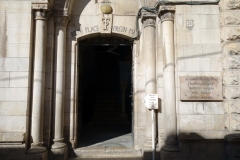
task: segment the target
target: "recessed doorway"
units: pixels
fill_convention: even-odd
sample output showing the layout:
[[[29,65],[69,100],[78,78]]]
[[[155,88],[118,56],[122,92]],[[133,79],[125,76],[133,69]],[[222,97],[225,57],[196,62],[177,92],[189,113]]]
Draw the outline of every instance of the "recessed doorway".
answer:
[[[79,78],[79,103],[79,136],[78,134],[79,140],[78,146],[80,147],[119,147],[117,146],[126,147],[132,147],[133,143],[132,136],[132,65],[132,44],[127,40],[112,38],[93,38],[79,42],[79,54],[80,60],[79,71],[80,69]]]

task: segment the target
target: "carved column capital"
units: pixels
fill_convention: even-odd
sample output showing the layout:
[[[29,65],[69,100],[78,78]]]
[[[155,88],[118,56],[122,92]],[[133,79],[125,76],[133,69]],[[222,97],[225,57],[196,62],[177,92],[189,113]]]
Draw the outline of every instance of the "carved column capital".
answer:
[[[159,11],[159,16],[162,22],[165,21],[174,21],[174,18],[176,7],[171,5],[166,5],[168,6],[160,6]]]
[[[58,26],[65,26],[66,27],[68,23],[69,19],[69,17],[67,16],[56,16],[54,20],[55,20],[55,24]]]
[[[35,12],[35,20],[46,20],[48,17],[48,12],[50,9],[50,4],[47,2],[33,2],[31,6],[32,8]]]
[[[156,21],[156,14],[151,12],[146,11],[142,11],[141,15],[141,17],[142,15],[141,20],[143,24],[144,28],[147,27],[148,27],[150,26],[155,27]]]

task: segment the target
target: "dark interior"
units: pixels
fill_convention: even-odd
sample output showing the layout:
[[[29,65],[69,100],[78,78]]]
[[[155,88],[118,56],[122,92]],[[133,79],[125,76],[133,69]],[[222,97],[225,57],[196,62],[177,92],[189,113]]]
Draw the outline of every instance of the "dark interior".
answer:
[[[131,133],[132,115],[132,82],[131,78],[132,64],[132,44],[128,41],[109,38],[103,39],[96,39],[84,41],[81,41],[79,47],[81,61],[81,65],[78,67],[82,67],[81,73],[79,77],[79,85],[81,88],[79,95],[81,100],[79,102],[79,134],[79,147],[85,147],[91,145],[129,133]],[[121,85],[123,81],[126,88],[124,89],[125,95],[125,103],[124,107],[125,111],[125,116],[122,115],[122,95],[123,97]]]

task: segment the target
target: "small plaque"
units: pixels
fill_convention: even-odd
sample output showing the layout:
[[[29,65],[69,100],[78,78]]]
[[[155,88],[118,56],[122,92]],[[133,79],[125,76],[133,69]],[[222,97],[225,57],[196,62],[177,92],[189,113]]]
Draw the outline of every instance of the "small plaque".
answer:
[[[186,20],[186,27],[189,28],[193,28],[194,24],[194,21],[192,20]]]
[[[223,100],[222,93],[222,79],[221,77],[213,76],[181,76],[180,79],[180,100],[205,100],[209,101],[213,100]]]
[[[144,102],[143,100],[145,106],[149,109],[158,109],[158,95],[156,94],[149,94],[144,98]]]

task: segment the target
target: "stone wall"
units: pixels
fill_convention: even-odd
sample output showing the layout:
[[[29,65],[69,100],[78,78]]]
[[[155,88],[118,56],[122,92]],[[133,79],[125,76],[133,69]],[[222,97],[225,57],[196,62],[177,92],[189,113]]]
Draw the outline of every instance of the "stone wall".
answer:
[[[32,32],[31,28],[33,20],[32,21],[31,6],[31,1],[0,1],[0,142],[21,142],[25,141],[25,136],[27,137],[28,126],[29,116],[30,90],[31,68],[30,68],[32,59],[31,55],[32,49],[31,45]]]

